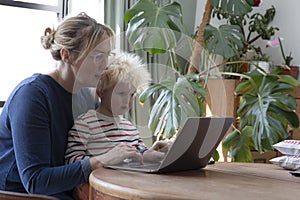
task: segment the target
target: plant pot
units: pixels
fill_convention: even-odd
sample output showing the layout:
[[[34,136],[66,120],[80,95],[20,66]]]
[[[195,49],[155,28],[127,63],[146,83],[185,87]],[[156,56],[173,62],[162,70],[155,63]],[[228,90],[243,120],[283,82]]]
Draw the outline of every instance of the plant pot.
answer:
[[[260,73],[269,73],[270,71],[270,62],[262,61],[254,61],[256,62],[252,62],[254,63],[250,65],[250,71],[251,71],[257,68],[257,69]],[[263,68],[264,72],[262,72],[261,68],[262,70]],[[259,69],[260,67],[261,69]]]
[[[290,69],[285,69],[279,74],[282,75],[289,75],[296,79],[297,81],[299,72],[299,67],[297,66],[289,66]]]
[[[236,112],[238,105],[238,98],[239,98],[235,93],[234,91],[236,87],[240,82],[240,80],[230,79],[209,79],[207,85],[208,92],[206,100],[207,105],[206,106],[206,116],[227,116],[236,118],[237,116]],[[220,154],[220,158],[219,161],[224,161],[226,162],[230,160],[227,156],[223,149],[221,142],[217,149]],[[233,131],[233,127],[230,127],[227,132],[227,134]],[[236,121],[234,121],[232,125],[236,126]]]

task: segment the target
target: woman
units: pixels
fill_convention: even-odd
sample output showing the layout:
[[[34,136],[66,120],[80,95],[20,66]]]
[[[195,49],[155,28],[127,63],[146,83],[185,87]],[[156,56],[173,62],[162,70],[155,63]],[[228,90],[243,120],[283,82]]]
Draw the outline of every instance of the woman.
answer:
[[[133,148],[121,146],[115,147],[107,157],[101,156],[66,165],[64,165],[64,155],[67,142],[67,132],[73,126],[72,96],[82,88],[95,86],[102,72],[106,66],[108,56],[111,50],[113,33],[111,29],[97,22],[82,12],[77,16],[67,18],[54,30],[47,28],[41,42],[45,49],[49,49],[54,60],[58,61],[57,68],[49,74],[35,74],[21,82],[12,92],[7,100],[0,117],[0,190],[14,191],[28,193],[44,194],[56,197],[60,199],[72,199],[69,191],[77,185],[88,181],[89,173],[94,169],[114,160],[119,160],[132,156],[140,158],[139,153]]]

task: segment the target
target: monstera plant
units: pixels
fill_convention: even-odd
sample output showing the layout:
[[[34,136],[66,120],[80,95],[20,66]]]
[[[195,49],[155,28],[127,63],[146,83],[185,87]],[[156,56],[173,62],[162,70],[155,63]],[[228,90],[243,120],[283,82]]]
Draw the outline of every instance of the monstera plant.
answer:
[[[128,25],[126,33],[129,42],[134,49],[148,52],[152,55],[157,54],[163,54],[167,55],[168,59],[167,63],[162,64],[172,69],[167,78],[158,83],[153,84],[140,95],[140,101],[143,103],[151,98],[155,98],[155,102],[152,107],[150,115],[149,124],[150,129],[157,135],[159,139],[166,138],[170,138],[175,135],[180,127],[184,122],[187,117],[196,116],[202,116],[204,112],[204,102],[206,95],[206,91],[200,82],[203,80],[196,74],[187,74],[180,63],[177,51],[183,39],[188,34],[184,26],[181,5],[176,2],[166,4],[158,5],[157,1],[149,0],[140,0],[125,13],[125,23]],[[193,45],[189,42],[184,42],[184,47],[189,46],[190,50]]]
[[[206,89],[207,71],[199,71],[206,57],[202,52],[206,51],[214,55],[218,54],[225,58],[224,66],[232,58],[240,56],[247,42],[244,30],[236,24],[232,24],[231,20],[242,20],[237,22],[245,22],[244,20],[252,10],[255,0],[207,0],[203,20],[198,29],[195,41],[186,30],[180,4],[176,2],[170,3],[162,3],[165,1],[145,0],[140,0],[125,12],[125,22],[128,26],[126,32],[129,43],[136,51],[144,51],[152,55],[164,55],[168,58],[166,64],[172,71],[168,77],[159,82],[152,85],[139,96],[142,103],[150,99],[154,99],[150,115],[149,126],[154,133],[158,134],[159,139],[164,138],[169,138],[176,134],[184,119],[191,116],[203,116],[207,90]],[[222,72],[226,75],[242,77],[244,81],[236,88],[236,92],[242,95],[241,105],[238,111],[240,126],[236,127],[235,131],[228,135],[224,142],[224,149],[231,154],[235,161],[250,161],[251,157],[249,148],[253,147],[260,152],[271,150],[274,143],[287,137],[287,124],[297,127],[299,123],[298,117],[293,111],[296,106],[295,99],[287,94],[298,82],[290,77],[278,75],[276,71],[269,74],[255,71],[245,74],[231,72]],[[270,8],[265,15],[257,14],[252,15],[252,26],[262,19],[267,20],[258,27],[250,33],[257,33],[256,37],[267,38],[273,34],[276,28],[268,26],[274,15],[274,9]],[[180,62],[181,57],[178,53],[183,46],[190,48],[191,54],[188,60],[189,70],[186,70]],[[208,24],[212,14],[218,15],[229,22],[217,28]],[[193,40],[181,39],[187,37]],[[235,16],[228,19],[228,15]]]
[[[273,36],[278,28],[273,26],[268,25],[273,21],[275,14],[275,10],[274,6],[266,10],[264,14],[258,13],[252,13],[255,0],[243,0],[239,1],[229,0],[211,0],[213,7],[213,12],[212,16],[220,20],[224,20],[226,22],[218,27],[213,26],[209,24],[205,27],[204,34],[204,39],[206,43],[206,48],[211,52],[222,55],[225,59],[234,58],[232,57],[239,58],[248,50],[257,48],[252,44],[259,39],[268,40]]]
[[[265,74],[255,70],[246,75],[236,74],[231,75],[241,76],[247,80],[237,86],[236,93],[241,95],[241,104],[237,112],[240,120],[239,127],[227,135],[223,142],[223,146],[226,153],[230,152],[230,156],[237,162],[251,162],[252,160],[251,147],[261,153],[273,150],[272,145],[287,138],[288,137],[287,126],[289,125],[296,129],[299,125],[299,119],[295,111],[297,105],[294,97],[289,94],[293,92],[299,85],[298,81],[289,75],[277,75],[281,70],[275,68],[271,73]]]

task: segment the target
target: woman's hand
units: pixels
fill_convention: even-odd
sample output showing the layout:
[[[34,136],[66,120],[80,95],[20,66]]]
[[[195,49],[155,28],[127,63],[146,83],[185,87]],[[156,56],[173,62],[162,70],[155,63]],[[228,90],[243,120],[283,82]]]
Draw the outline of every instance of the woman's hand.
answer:
[[[120,143],[116,146],[106,153],[101,155],[92,157],[90,158],[91,168],[92,170],[100,167],[104,165],[108,165],[121,163],[122,162],[126,159],[130,159],[139,160],[142,164],[143,160],[143,157],[135,147],[125,144],[127,143],[121,142],[123,143]]]

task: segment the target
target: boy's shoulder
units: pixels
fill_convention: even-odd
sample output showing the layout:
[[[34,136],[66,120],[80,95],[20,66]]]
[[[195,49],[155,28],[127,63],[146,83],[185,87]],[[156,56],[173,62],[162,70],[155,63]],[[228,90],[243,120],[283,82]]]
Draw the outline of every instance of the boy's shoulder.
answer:
[[[93,109],[91,109],[86,112],[78,116],[75,120],[76,121],[89,121],[94,119],[97,118],[97,112]]]
[[[89,122],[96,121],[113,122],[117,120],[118,122],[120,119],[119,117],[117,118],[107,116],[100,113],[93,109],[88,110],[86,113],[84,113],[82,114],[77,117],[76,121],[85,121]]]

